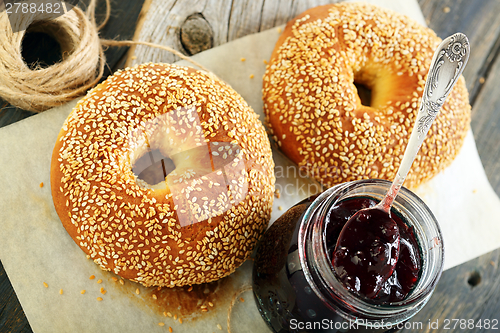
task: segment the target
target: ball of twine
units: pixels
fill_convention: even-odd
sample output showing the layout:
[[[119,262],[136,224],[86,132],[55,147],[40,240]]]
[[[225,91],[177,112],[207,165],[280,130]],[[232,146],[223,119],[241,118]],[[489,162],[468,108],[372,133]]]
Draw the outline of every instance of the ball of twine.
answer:
[[[97,83],[102,76],[104,69],[105,60],[94,19],[87,14],[94,11],[95,1],[93,1],[86,14],[77,6],[65,14],[56,18],[51,18],[49,14],[42,12],[29,13],[18,15],[10,20],[5,9],[0,15],[0,96],[12,105],[30,111],[39,112],[65,103],[83,94]],[[31,70],[23,60],[21,52],[23,39],[28,28],[33,31],[46,33],[55,39],[60,44],[62,53],[62,60],[50,67]],[[42,0],[35,0],[37,7],[42,4]]]
[[[137,41],[120,41],[99,39],[98,31],[105,25],[110,15],[110,0],[106,0],[106,15],[104,20],[98,27],[95,18],[96,0],[92,0],[85,12],[77,7],[54,19],[49,14],[42,12],[28,13],[9,18],[6,9],[0,13],[0,97],[15,106],[25,110],[40,112],[66,103],[78,97],[82,96],[99,82],[104,72],[105,58],[102,46],[127,46],[140,44],[163,49],[171,52],[208,72],[205,68],[179,52],[166,46]],[[23,60],[22,53],[22,42],[28,28],[33,32],[42,32],[51,36],[60,44],[62,53],[62,60],[52,66],[45,68],[30,69]],[[32,0],[38,5],[43,4],[43,0]]]

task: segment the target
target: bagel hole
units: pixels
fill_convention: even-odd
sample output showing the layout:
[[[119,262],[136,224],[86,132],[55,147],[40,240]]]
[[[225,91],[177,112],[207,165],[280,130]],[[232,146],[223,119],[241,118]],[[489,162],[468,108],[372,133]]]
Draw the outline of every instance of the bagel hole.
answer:
[[[355,81],[354,84],[355,85],[362,105],[370,107],[371,105],[372,92],[370,88],[363,84]]]
[[[159,149],[153,149],[139,158],[133,165],[132,170],[135,176],[150,185],[155,185],[163,181],[165,181],[165,177],[175,169],[176,167],[172,159],[162,154]]]
[[[21,55],[24,61],[30,70],[34,70],[47,68],[57,63],[62,61],[62,55],[61,46],[57,40],[54,37],[47,33],[28,28],[22,41],[21,51]]]

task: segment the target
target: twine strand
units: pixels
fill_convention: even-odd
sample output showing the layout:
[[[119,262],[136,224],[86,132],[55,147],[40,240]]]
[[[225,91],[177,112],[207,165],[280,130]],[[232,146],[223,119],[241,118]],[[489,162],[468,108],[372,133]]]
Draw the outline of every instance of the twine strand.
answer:
[[[91,1],[88,8],[86,12],[88,17],[93,25],[96,26],[95,12],[96,10],[97,1],[95,0],[91,0]],[[105,17],[103,21],[96,28],[97,31],[100,31],[107,23],[108,22],[111,15],[111,5],[110,0],[105,0],[106,2],[106,8]]]
[[[152,47],[168,51],[181,58],[182,59],[187,61],[205,71],[208,73],[212,72],[191,58],[184,55],[180,52],[174,49],[167,46],[152,43],[148,42],[138,41],[120,41],[101,39],[101,44],[107,46],[121,46],[142,45]]]
[[[230,325],[231,323],[231,314],[236,302],[237,297],[243,293],[249,291],[253,290],[251,285],[245,285],[243,286],[233,294],[230,305],[228,309],[227,320],[227,327],[228,333],[231,333]]]

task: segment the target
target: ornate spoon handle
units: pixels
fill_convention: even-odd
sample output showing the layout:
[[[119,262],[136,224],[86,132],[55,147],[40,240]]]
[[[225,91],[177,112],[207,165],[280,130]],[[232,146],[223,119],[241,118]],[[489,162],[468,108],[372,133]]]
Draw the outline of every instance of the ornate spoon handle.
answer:
[[[389,211],[393,201],[397,195],[425,138],[431,125],[438,114],[444,102],[463,70],[468,60],[470,53],[469,41],[465,35],[461,33],[457,33],[442,41],[436,50],[431,63],[420,106],[412,133],[396,176],[389,192],[380,204],[382,209]]]

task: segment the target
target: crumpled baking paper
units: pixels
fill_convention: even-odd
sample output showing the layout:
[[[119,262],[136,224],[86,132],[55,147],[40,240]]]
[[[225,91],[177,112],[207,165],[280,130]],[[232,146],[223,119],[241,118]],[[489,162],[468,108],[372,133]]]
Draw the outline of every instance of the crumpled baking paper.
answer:
[[[119,279],[111,273],[102,271],[88,259],[68,235],[60,222],[53,205],[50,190],[50,165],[52,150],[61,126],[76,101],[0,129],[1,182],[0,203],[0,257],[34,332],[166,332],[170,326],[174,332],[210,332],[227,331],[227,318],[230,311],[231,332],[264,332],[268,330],[260,316],[249,287],[251,280],[251,262],[247,261],[236,273],[218,283],[181,290],[143,288],[137,284]],[[488,182],[478,156],[471,131],[459,155],[450,167],[429,182],[418,188],[417,192],[434,212],[442,228],[446,253],[445,267],[449,268],[500,247],[500,202]],[[280,29],[274,28],[265,32],[245,37],[199,54],[193,58],[227,82],[246,99],[262,119],[261,79],[265,69],[264,60],[269,59]],[[320,189],[318,184],[304,174],[280,152],[274,148],[277,183],[282,197],[275,199],[272,221],[297,202]],[[402,12],[425,24],[416,0],[401,1],[371,1]]]

